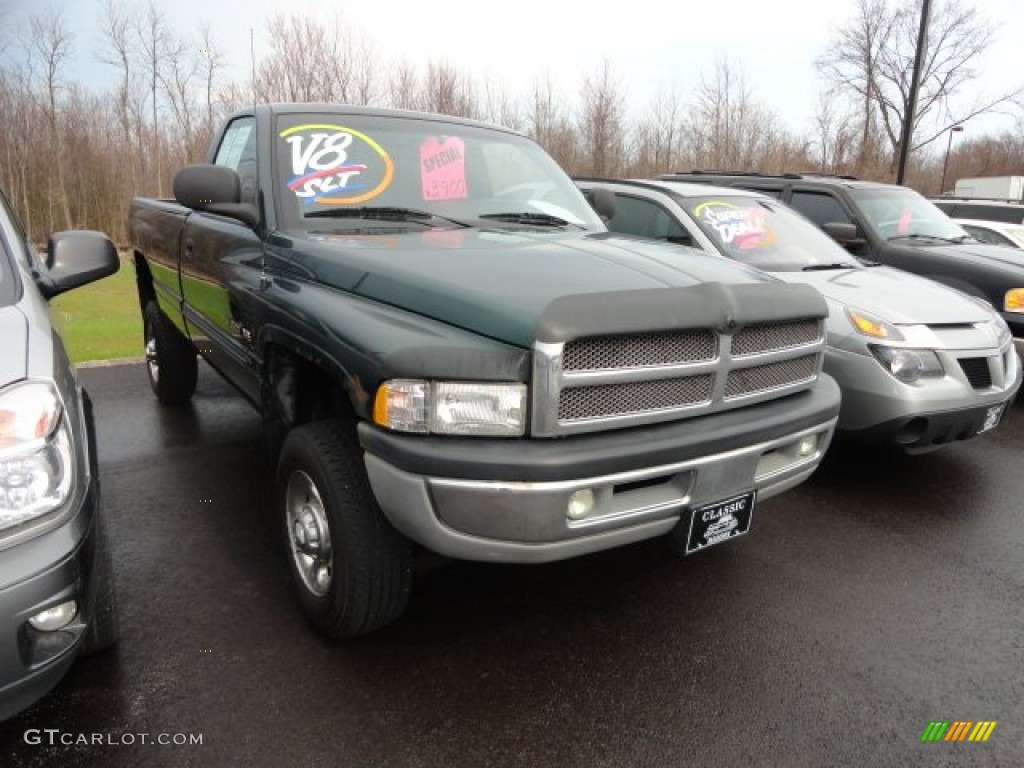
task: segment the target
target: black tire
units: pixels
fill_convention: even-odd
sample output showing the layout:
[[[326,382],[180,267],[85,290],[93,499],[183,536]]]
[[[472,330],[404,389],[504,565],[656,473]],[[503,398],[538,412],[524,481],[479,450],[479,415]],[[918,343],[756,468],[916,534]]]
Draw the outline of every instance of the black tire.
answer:
[[[150,301],[146,305],[143,315],[144,323],[144,337],[147,373],[153,391],[159,401],[166,404],[178,404],[186,402],[192,397],[196,388],[198,367],[196,351],[192,345],[173,325],[160,309],[156,301]]]
[[[284,536],[287,561],[306,617],[327,638],[341,640],[365,634],[398,619],[408,603],[412,572],[412,550],[410,542],[393,528],[380,509],[372,493],[353,425],[332,420],[309,423],[290,430],[282,447],[276,478],[276,501]]]
[[[93,654],[107,649],[116,644],[119,638],[119,616],[117,606],[112,557],[106,530],[102,522],[102,516],[98,514],[95,523],[94,559],[91,586],[92,596],[89,614],[90,622],[83,641],[82,652],[86,654]]]

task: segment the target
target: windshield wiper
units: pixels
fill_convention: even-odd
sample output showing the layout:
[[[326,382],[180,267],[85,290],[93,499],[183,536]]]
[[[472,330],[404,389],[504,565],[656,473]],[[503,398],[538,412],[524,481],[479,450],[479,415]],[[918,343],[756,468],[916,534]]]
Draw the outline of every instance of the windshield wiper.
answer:
[[[569,225],[570,222],[559,217],[547,214],[528,212],[504,212],[502,213],[481,214],[478,218],[485,219],[490,219],[504,222],[517,223],[541,226],[554,226],[561,227]]]
[[[887,241],[906,239],[930,239],[955,244],[961,244],[968,240],[974,239],[970,235],[958,236],[953,238],[945,237],[937,235],[920,233],[910,233],[891,236],[887,238]]]
[[[825,270],[848,269],[854,268],[854,265],[847,263],[842,263],[836,262],[836,263],[808,265],[802,268],[802,271],[821,271]]]
[[[402,207],[372,206],[361,206],[349,208],[333,208],[314,211],[304,214],[305,218],[350,218],[373,219],[387,221],[407,221],[431,226],[427,220],[432,219],[437,219],[448,222],[460,227],[469,227],[470,225],[454,219],[426,211]]]

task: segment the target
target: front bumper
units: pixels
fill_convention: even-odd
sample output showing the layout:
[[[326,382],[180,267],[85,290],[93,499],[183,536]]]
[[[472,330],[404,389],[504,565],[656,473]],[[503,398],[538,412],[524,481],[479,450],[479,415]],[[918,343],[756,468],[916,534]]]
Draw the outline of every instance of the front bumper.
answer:
[[[755,489],[762,500],[786,490],[806,479],[819,464],[833,434],[839,403],[838,387],[824,375],[810,391],[739,410],[648,427],[561,439],[509,441],[410,437],[392,434],[367,424],[359,425],[370,483],[383,512],[400,532],[434,552],[459,559],[532,563],[564,559],[668,533],[694,507]],[[583,520],[569,520],[566,507],[574,491],[590,489],[596,501],[592,512]],[[816,437],[814,447],[804,456],[799,450],[803,437]]]
[[[99,492],[93,479],[78,512],[58,528],[0,553],[4,560],[4,574],[19,573],[25,576],[0,583],[0,720],[7,719],[42,697],[58,683],[77,656],[87,627],[85,613],[91,603],[89,591],[95,543],[92,534],[97,513]],[[79,604],[78,614],[69,625],[55,632],[38,632],[28,624],[28,619],[36,613],[72,599]]]
[[[825,371],[833,376],[842,387],[843,399],[838,426],[838,436],[873,442],[891,442],[907,448],[924,448],[959,439],[966,439],[976,434],[989,407],[1012,402],[1021,385],[1022,371],[1020,360],[1011,348],[1000,353],[994,350],[982,354],[1002,357],[1002,376],[993,378],[993,386],[975,389],[970,383],[952,355],[939,351],[947,375],[934,379],[923,379],[912,384],[904,384],[891,375],[868,353],[861,354],[829,347],[825,359]]]

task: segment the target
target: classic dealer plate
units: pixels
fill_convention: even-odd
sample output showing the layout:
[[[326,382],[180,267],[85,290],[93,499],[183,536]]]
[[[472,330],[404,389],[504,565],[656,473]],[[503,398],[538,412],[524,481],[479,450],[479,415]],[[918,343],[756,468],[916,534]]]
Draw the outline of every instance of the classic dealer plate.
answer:
[[[690,554],[746,533],[750,526],[756,493],[752,491],[729,499],[695,508],[692,513],[686,549],[686,553]]]

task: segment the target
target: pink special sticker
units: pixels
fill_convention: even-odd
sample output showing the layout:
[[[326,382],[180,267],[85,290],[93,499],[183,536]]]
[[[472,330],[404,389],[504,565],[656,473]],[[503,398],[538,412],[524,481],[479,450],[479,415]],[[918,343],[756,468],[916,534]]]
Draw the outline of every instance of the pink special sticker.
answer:
[[[465,199],[468,195],[465,176],[464,143],[462,139],[455,137],[429,137],[420,144],[420,153],[422,196],[425,201],[434,200],[448,200]]]

